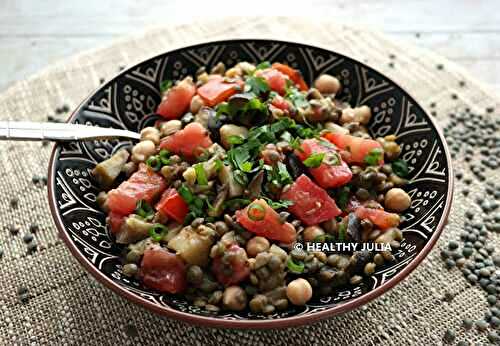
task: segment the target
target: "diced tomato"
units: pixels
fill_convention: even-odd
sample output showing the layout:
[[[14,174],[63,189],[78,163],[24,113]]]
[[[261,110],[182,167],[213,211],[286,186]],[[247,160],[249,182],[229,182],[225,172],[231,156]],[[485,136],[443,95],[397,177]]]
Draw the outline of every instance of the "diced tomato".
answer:
[[[108,214],[107,221],[111,231],[113,235],[115,235],[120,232],[120,230],[126,216],[124,215],[118,214],[112,211]]]
[[[366,156],[374,149],[378,148],[382,149],[381,144],[375,140],[370,139],[366,139],[345,134],[335,133],[327,133],[323,136],[325,138],[334,144],[339,148],[350,152],[351,154],[349,161],[351,163],[363,163]],[[379,165],[383,165],[383,155],[379,162]]]
[[[205,84],[198,88],[198,94],[203,100],[206,105],[212,107],[226,100],[231,96],[235,94],[243,88],[243,81],[229,82],[225,82],[223,77],[218,76],[212,78]]]
[[[306,91],[309,89],[307,85],[302,76],[301,72],[287,65],[279,63],[273,63],[271,67],[281,72],[289,77],[296,85],[301,91]]]
[[[306,160],[311,154],[318,153],[325,153],[325,157],[319,167],[313,168],[309,168],[309,171],[321,187],[328,188],[338,187],[347,184],[352,178],[352,173],[349,167],[341,158],[338,152],[327,142],[321,142],[316,139],[306,139],[301,144],[302,151],[296,149],[295,153],[302,161]],[[328,161],[328,156],[335,155],[340,164],[330,164]]]
[[[144,285],[164,293],[179,293],[185,290],[187,285],[186,276],[186,265],[178,256],[161,247],[156,245],[146,249],[142,260],[139,275]]]
[[[281,195],[281,199],[290,200],[294,204],[287,208],[291,213],[301,220],[305,225],[315,225],[333,218],[341,214],[341,210],[337,206],[335,202],[324,189],[315,184],[308,176],[302,174],[292,185],[292,186]]]
[[[236,244],[232,244],[226,248],[225,254],[230,254],[230,259],[226,264],[224,261],[223,256],[215,257],[212,264],[212,270],[217,280],[224,285],[228,286],[236,284],[246,279],[250,273],[250,269],[247,262],[247,256],[245,250]]]
[[[253,233],[266,238],[279,241],[285,243],[292,243],[296,238],[296,232],[294,226],[287,222],[282,223],[278,213],[267,204],[265,200],[259,199],[254,201],[244,209],[236,211],[236,219],[244,228]],[[253,215],[259,211],[263,214],[261,215]],[[259,216],[250,218],[249,215],[250,212],[250,216]]]
[[[268,84],[270,89],[277,92],[281,95],[284,95],[286,90],[286,81],[289,77],[284,74],[276,69],[269,68],[271,69],[267,69],[258,71],[258,75],[262,77],[266,80]]]
[[[126,181],[122,183],[115,189],[111,190],[108,194],[108,206],[111,211],[121,215],[127,215],[131,213],[135,210],[138,201],[143,200],[150,203],[165,190],[166,186],[165,179],[160,175],[149,169],[147,165],[143,163],[141,163],[138,170]]]
[[[206,129],[201,124],[194,122],[189,124],[183,129],[170,136],[165,137],[160,143],[160,147],[174,153],[184,156],[186,159],[191,160],[202,154],[204,149],[212,145],[212,142]]]
[[[355,210],[355,214],[362,219],[369,219],[372,223],[380,228],[380,229],[385,230],[392,227],[397,227],[400,222],[400,218],[398,214],[386,212],[382,209],[373,209],[360,206]]]
[[[173,219],[179,223],[183,223],[186,215],[189,211],[188,204],[184,200],[174,188],[168,188],[163,194],[160,201],[156,204],[155,208],[159,211]]]
[[[192,98],[196,92],[196,88],[191,78],[186,78],[176,85],[170,88],[165,94],[156,112],[158,114],[167,119],[176,119],[181,117],[189,108]]]
[[[290,107],[289,103],[281,96],[280,95],[276,95],[273,99],[272,101],[272,105],[275,107],[284,111],[288,111]]]

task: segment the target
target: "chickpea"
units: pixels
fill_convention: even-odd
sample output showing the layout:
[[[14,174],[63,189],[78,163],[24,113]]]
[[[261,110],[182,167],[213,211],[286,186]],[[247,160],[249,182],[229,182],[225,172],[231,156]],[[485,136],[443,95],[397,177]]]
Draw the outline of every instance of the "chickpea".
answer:
[[[193,114],[197,114],[199,111],[204,105],[203,99],[198,95],[196,95],[191,99],[190,108],[190,112]]]
[[[150,140],[145,140],[138,143],[133,147],[132,152],[132,161],[137,163],[142,162],[144,162],[149,156],[153,155],[156,151],[156,147],[154,142]]]
[[[222,300],[223,306],[230,310],[236,311],[240,311],[246,308],[247,300],[247,296],[245,291],[241,287],[237,286],[229,286],[224,291]]]
[[[269,249],[270,245],[269,241],[265,238],[260,236],[257,236],[252,238],[248,241],[246,245],[246,249],[248,256],[253,257],[257,256],[259,253],[267,251]]]
[[[354,110],[351,108],[347,108],[343,110],[341,116],[339,120],[341,124],[345,124],[354,122],[355,114]]]
[[[160,125],[160,129],[161,137],[165,137],[173,134],[179,131],[182,127],[182,122],[179,120],[170,120],[166,122],[165,122]]]
[[[235,125],[231,124],[226,124],[221,127],[219,131],[220,133],[222,143],[224,147],[224,148],[228,149],[232,146],[229,142],[229,138],[233,136],[241,136],[241,137],[246,139],[248,136],[248,129],[245,127]]]
[[[303,278],[299,278],[294,280],[289,283],[286,289],[286,293],[287,297],[293,304],[298,306],[305,305],[305,303],[311,299],[312,295],[312,288],[309,282]]]
[[[243,72],[240,67],[233,67],[229,69],[225,72],[225,77],[231,78],[235,78],[241,76]]]
[[[390,210],[398,212],[402,212],[409,208],[411,204],[411,198],[403,189],[399,188],[392,188],[386,192],[384,201],[385,207]]]
[[[321,227],[317,226],[309,226],[307,227],[306,227],[303,233],[303,239],[307,242],[311,242],[315,240],[318,236],[321,236],[325,234],[324,230]]]
[[[337,93],[341,86],[339,81],[336,77],[326,74],[322,74],[324,75],[319,76],[314,83],[315,88],[320,92],[323,94],[333,94]]]
[[[247,74],[251,74],[256,71],[256,66],[250,63],[246,62],[239,62],[235,67],[240,69],[243,73]]]
[[[332,122],[327,122],[323,125],[325,126],[325,130],[328,130],[329,132],[343,134],[349,134],[349,130],[344,127],[338,125]]]
[[[354,112],[354,121],[364,125],[368,124],[371,118],[372,114],[371,115],[371,110],[368,106],[364,105],[363,106],[354,108],[353,110]]]
[[[160,134],[159,130],[154,127],[147,127],[143,129],[142,129],[140,133],[141,136],[140,140],[143,141],[148,140],[152,141],[155,145],[158,145],[160,141]]]

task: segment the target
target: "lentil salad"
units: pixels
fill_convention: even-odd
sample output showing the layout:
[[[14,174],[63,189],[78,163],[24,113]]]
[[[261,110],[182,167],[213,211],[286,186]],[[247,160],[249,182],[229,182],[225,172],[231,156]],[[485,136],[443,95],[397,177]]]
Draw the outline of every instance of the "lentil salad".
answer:
[[[308,252],[291,246],[296,242],[326,242],[339,241],[384,243],[396,250],[403,237],[400,228],[401,214],[411,205],[411,197],[403,190],[408,172],[406,162],[398,158],[401,151],[394,135],[373,139],[366,128],[372,115],[369,106],[354,107],[335,98],[342,86],[335,76],[323,74],[309,88],[298,71],[284,64],[263,62],[257,65],[241,62],[228,70],[221,62],[208,72],[202,67],[194,77],[161,83],[163,98],[156,112],[163,119],[141,131],[141,140],[129,152],[124,148],[96,166],[93,173],[103,190],[98,197],[98,202],[107,215],[108,226],[117,243],[123,246],[123,274],[137,278],[147,287],[168,294],[182,294],[193,304],[215,313],[221,310],[240,311],[248,308],[255,313],[267,315],[292,305],[304,305],[314,296],[327,296],[339,287],[358,284],[378,267],[396,260],[391,251],[356,251],[349,253]]]

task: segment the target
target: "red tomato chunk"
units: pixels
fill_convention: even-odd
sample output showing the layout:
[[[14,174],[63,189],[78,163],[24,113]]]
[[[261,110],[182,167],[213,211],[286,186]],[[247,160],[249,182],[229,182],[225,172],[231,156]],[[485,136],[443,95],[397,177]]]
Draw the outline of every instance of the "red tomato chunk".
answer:
[[[117,214],[124,215],[128,215],[135,210],[137,202],[141,200],[151,203],[155,198],[159,196],[166,187],[166,183],[163,177],[149,169],[147,165],[142,162],[139,166],[139,170],[133,174],[130,178],[119,185],[118,188],[111,190],[108,194],[108,205],[111,211]]]
[[[198,88],[198,94],[203,100],[205,104],[211,107],[215,106],[220,103],[227,100],[231,96],[235,94],[242,89],[243,85],[243,81],[231,82],[225,82],[223,77],[216,76],[212,78],[205,84]]]
[[[164,293],[179,293],[185,290],[187,285],[186,278],[186,265],[178,256],[159,246],[152,246],[145,250],[141,265],[139,272],[139,275],[144,285]]]
[[[247,278],[250,274],[250,270],[247,261],[246,251],[236,244],[231,244],[226,250],[224,255],[213,259],[212,270],[218,282],[219,282],[226,286],[237,284]],[[223,256],[227,256],[228,260],[226,263]]]
[[[301,91],[307,91],[309,88],[304,80],[300,71],[296,70],[289,66],[284,64],[278,63],[274,63],[273,62],[272,67],[273,68],[288,76]]]
[[[183,80],[179,83],[168,90],[165,94],[156,112],[158,114],[167,119],[176,119],[181,117],[189,108],[192,98],[196,92],[196,88],[191,78],[188,78]]]
[[[352,178],[352,172],[348,166],[341,158],[338,152],[332,147],[327,146],[328,142],[322,143],[316,139],[308,139],[303,141],[301,146],[302,151],[296,149],[295,153],[302,161],[306,160],[311,154],[320,153],[325,153],[325,158],[319,167],[315,168],[309,168],[309,171],[319,185],[324,188],[332,188],[341,186],[347,184]],[[337,165],[328,163],[327,155],[335,155],[339,161]]]
[[[326,191],[314,183],[310,178],[303,174],[292,184],[292,186],[281,195],[281,199],[289,200],[295,203],[287,209],[306,225],[316,225],[320,223],[331,219],[341,214],[341,210],[336,205],[335,201],[328,195]]]
[[[400,218],[398,214],[386,212],[381,209],[373,209],[360,206],[355,210],[355,214],[362,219],[369,219],[372,223],[380,228],[380,229],[385,230],[392,227],[397,227],[400,222]]]
[[[267,204],[265,200],[259,199],[254,201],[244,209],[236,211],[235,215],[237,220],[244,228],[253,233],[266,238],[279,241],[285,243],[292,243],[296,238],[296,232],[294,226],[287,222],[282,223],[278,213]]]
[[[334,133],[328,133],[324,135],[324,137],[339,148],[343,150],[349,151],[351,155],[349,159],[349,163],[365,163],[365,157],[374,149],[382,149],[381,144],[375,140],[362,138],[344,134]],[[383,156],[379,162],[379,165],[384,165]]]
[[[157,210],[178,222],[182,224],[184,221],[185,217],[189,211],[188,204],[184,200],[178,193],[174,188],[168,188],[163,194],[159,202],[155,206],[156,210]]]
[[[205,149],[209,147],[213,144],[206,129],[200,124],[195,122],[189,124],[183,129],[170,136],[165,137],[160,144],[160,149],[166,149],[173,153],[181,155],[187,159],[192,160],[201,155]]]
[[[270,89],[274,91],[279,93],[280,95],[284,95],[286,90],[286,83],[288,76],[277,70],[272,68],[268,69],[257,71],[256,75],[261,77],[265,79],[268,84]]]

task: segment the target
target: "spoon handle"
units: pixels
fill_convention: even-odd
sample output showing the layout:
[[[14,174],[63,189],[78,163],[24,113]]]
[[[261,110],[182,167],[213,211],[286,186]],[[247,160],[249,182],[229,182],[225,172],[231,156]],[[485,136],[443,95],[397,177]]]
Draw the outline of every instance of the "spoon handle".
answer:
[[[102,139],[106,139],[122,137],[138,140],[140,139],[140,134],[132,131],[110,128],[99,127],[68,123],[48,123],[26,122],[0,121],[0,140],[43,141],[41,140],[58,141],[96,140]]]

